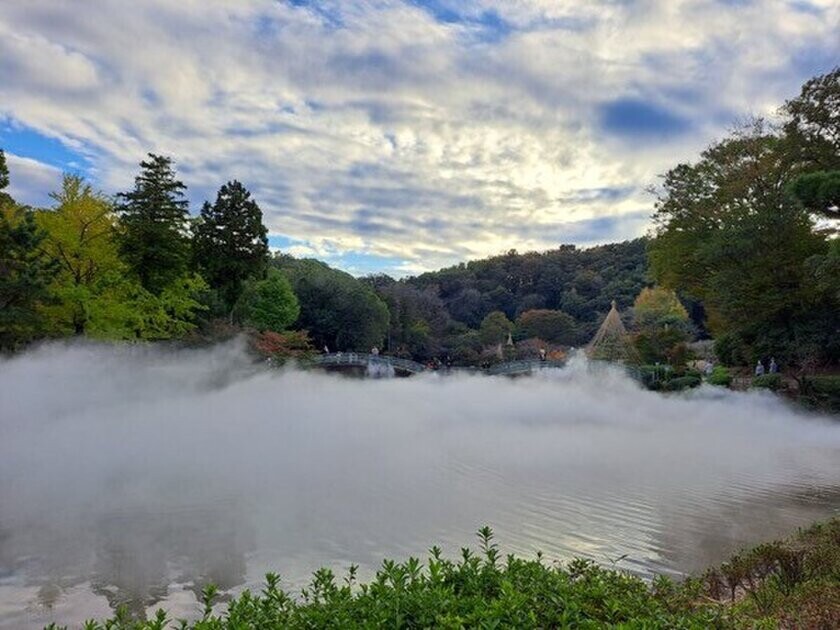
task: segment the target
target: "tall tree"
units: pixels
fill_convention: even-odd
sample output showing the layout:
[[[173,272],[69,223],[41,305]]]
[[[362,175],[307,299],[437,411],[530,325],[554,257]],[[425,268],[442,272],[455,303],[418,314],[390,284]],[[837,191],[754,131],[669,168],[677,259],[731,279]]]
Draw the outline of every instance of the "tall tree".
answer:
[[[791,190],[809,211],[833,219],[840,219],[840,65],[828,73],[812,78],[803,85],[800,95],[786,103],[782,110],[787,119],[784,128],[792,153],[796,157],[801,174],[792,182]]]
[[[11,204],[13,200],[5,191],[10,182],[9,174],[4,151],[0,148],[0,208]]]
[[[665,361],[672,362],[685,357],[684,344],[690,338],[691,326],[688,312],[679,300],[674,291],[662,287],[644,288],[634,302],[633,311],[633,320],[635,331],[633,341],[642,361],[648,364]]]
[[[43,250],[57,263],[58,271],[50,288],[56,300],[44,309],[50,334],[91,334],[105,338],[120,338],[131,336],[132,298],[136,288],[130,286],[135,280],[129,279],[127,265],[120,259],[116,233],[116,217],[111,201],[101,193],[95,191],[79,175],[64,175],[61,190],[51,195],[56,204],[52,210],[38,212],[36,219],[47,235],[42,245]]]
[[[803,335],[813,340],[820,327],[810,326],[815,313],[824,311],[824,305],[814,303],[805,260],[828,250],[825,236],[815,231],[807,212],[790,198],[788,187],[797,170],[797,156],[791,152],[787,139],[759,122],[708,148],[696,164],[677,166],[666,174],[656,209],[657,237],[649,249],[653,276],[664,287],[680,290],[704,303],[713,336],[735,335],[751,354],[793,357],[795,346],[804,344]]]
[[[121,250],[123,257],[137,277],[143,287],[155,295],[159,295],[168,285],[184,275],[188,268],[190,257],[190,244],[188,236],[188,202],[185,195],[186,186],[176,178],[170,158],[149,153],[148,160],[140,162],[141,173],[135,178],[134,190],[118,194],[121,234]]]
[[[534,309],[523,312],[516,322],[519,332],[526,337],[541,339],[548,342],[569,345],[576,343],[578,335],[576,323],[573,317],[560,310]]]
[[[300,315],[297,322],[297,327],[308,331],[319,348],[326,344],[332,350],[349,350],[366,351],[374,346],[381,347],[388,330],[390,316],[387,306],[376,294],[372,287],[346,273],[331,268],[324,263],[314,260],[300,260],[281,255],[273,257],[272,264],[288,277],[300,304]]]
[[[251,197],[250,192],[239,182],[234,180],[222,186],[214,204],[204,203],[199,220],[194,230],[194,256],[198,268],[212,289],[216,290],[228,310],[236,303],[242,293],[246,280],[262,278],[265,274],[269,254],[266,228],[263,223],[261,209]]]
[[[0,350],[13,350],[41,334],[44,325],[38,309],[50,299],[49,284],[56,271],[54,263],[40,246],[46,235],[38,228],[32,211],[8,204],[0,208]]]

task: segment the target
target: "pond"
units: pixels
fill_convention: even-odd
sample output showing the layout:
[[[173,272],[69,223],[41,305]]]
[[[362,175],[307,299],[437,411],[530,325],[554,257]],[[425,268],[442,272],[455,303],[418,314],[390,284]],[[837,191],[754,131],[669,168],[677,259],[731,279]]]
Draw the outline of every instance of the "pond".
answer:
[[[106,616],[119,603],[136,612],[163,607],[179,618],[197,615],[196,592],[210,580],[229,593],[259,586],[265,571],[279,571],[286,587],[298,590],[317,567],[328,566],[340,575],[354,562],[368,578],[383,559],[422,555],[435,543],[454,556],[485,523],[494,528],[501,550],[532,557],[540,550],[549,561],[585,557],[648,577],[656,573],[683,575],[721,561],[740,547],[785,534],[840,511],[840,424],[836,419],[807,414],[769,393],[737,393],[705,386],[687,394],[665,395],[644,391],[618,369],[594,368],[578,357],[562,370],[521,378],[431,374],[402,379],[362,380],[311,372],[254,368],[235,343],[210,350],[161,350],[148,347],[48,346],[0,364],[0,628],[36,628],[53,621],[78,625],[84,618]]]

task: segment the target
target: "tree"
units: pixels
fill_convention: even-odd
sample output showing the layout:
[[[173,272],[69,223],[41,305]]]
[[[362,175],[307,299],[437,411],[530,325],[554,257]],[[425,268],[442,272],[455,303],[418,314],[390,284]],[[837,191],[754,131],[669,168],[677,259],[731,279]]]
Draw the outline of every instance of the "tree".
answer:
[[[149,153],[148,160],[140,162],[141,173],[135,178],[134,190],[118,194],[120,222],[122,231],[120,241],[122,256],[138,279],[143,288],[159,296],[166,286],[184,276],[187,271],[190,258],[190,244],[187,233],[188,221],[188,203],[184,193],[186,186],[175,177],[170,158]]]
[[[815,231],[807,211],[790,197],[787,187],[798,172],[798,159],[786,137],[778,135],[759,121],[706,149],[697,164],[677,166],[666,174],[654,214],[658,237],[650,245],[651,272],[658,283],[702,301],[708,318],[708,326],[713,335],[733,334],[743,346],[760,355],[764,353],[793,358],[800,334],[814,335],[818,327],[805,325],[825,305],[814,302],[812,285],[806,273],[805,260],[827,251],[826,236]]]
[[[504,313],[500,311],[493,311],[486,316],[482,321],[479,331],[481,342],[486,346],[491,346],[506,342],[508,336],[514,329],[514,324],[510,322]]]
[[[782,113],[786,118],[783,131],[791,144],[793,156],[800,165],[804,166],[806,171],[840,170],[840,65],[826,74],[813,77],[803,85],[799,96],[788,101],[782,109]]]
[[[450,321],[449,316],[434,287],[429,287],[423,290],[418,289],[406,283],[393,281],[387,284],[375,278],[367,280],[378,284],[377,292],[387,305],[390,313],[389,342],[389,350],[398,354],[405,354],[421,360],[426,360],[441,355],[443,338]]]
[[[282,332],[298,319],[300,312],[300,306],[289,281],[282,273],[272,269],[265,280],[252,281],[246,285],[234,309],[234,316],[242,323],[261,331]]]
[[[819,171],[799,176],[793,182],[790,188],[793,195],[802,203],[805,208],[814,213],[833,219],[840,219],[840,170],[833,171]]]
[[[110,201],[102,194],[94,191],[80,176],[65,174],[60,192],[51,194],[56,203],[54,209],[37,213],[37,221],[47,234],[41,247],[57,265],[58,271],[50,287],[56,301],[44,308],[50,334],[91,334],[106,338],[122,338],[130,334],[131,306],[129,296],[133,291],[125,285],[131,281],[127,276],[128,268],[120,259],[116,233],[116,217]]]
[[[0,208],[0,350],[7,351],[14,350],[42,333],[43,323],[39,309],[50,300],[49,285],[56,271],[54,263],[41,247],[46,234],[37,226],[33,212],[10,204]]]
[[[840,65],[828,73],[812,78],[803,85],[800,95],[786,103],[782,110],[787,119],[783,129],[800,172],[790,187],[793,193],[809,211],[834,219],[840,218]]]
[[[234,305],[241,295],[246,280],[262,278],[265,274],[269,254],[266,228],[262,221],[262,212],[257,203],[252,199],[249,191],[239,182],[234,180],[222,186],[213,205],[206,201],[194,230],[194,257],[198,268],[212,289],[217,290],[228,311]]]
[[[566,345],[571,345],[577,342],[577,329],[575,319],[561,310],[535,309],[524,312],[517,320],[516,324],[521,335],[541,339],[551,343]]]
[[[666,361],[671,362],[677,357],[685,358],[684,344],[689,338],[691,327],[688,313],[674,291],[662,287],[644,288],[635,300],[633,310],[636,333],[634,339],[634,344],[643,362],[647,364]]]
[[[639,294],[634,302],[633,308],[634,323],[639,328],[652,328],[670,325],[675,326],[686,326],[689,320],[687,312],[674,291],[663,287],[646,287]]]
[[[207,308],[197,299],[207,288],[206,282],[197,274],[185,274],[170,282],[157,296],[146,290],[137,283],[133,283],[127,288],[130,292],[127,296],[133,306],[130,312],[133,337],[140,339],[159,340],[180,338],[192,332],[196,327],[195,323],[196,313]]]
[[[306,259],[301,260],[279,254],[272,261],[272,265],[284,273],[289,279],[300,304],[300,314],[296,327],[309,331],[318,348],[326,345],[332,350],[353,350],[366,351],[374,346],[381,347],[389,326],[389,312],[385,303],[377,296],[372,287],[344,272],[338,271],[319,261]]]
[[[9,186],[10,182],[9,174],[4,151],[0,148],[0,210],[5,207],[13,204],[12,198],[4,191]]]

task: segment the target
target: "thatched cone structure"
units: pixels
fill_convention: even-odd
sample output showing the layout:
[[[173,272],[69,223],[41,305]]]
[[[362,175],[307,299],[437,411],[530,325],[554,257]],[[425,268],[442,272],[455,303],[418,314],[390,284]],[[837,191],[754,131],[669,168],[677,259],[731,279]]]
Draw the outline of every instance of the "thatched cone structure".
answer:
[[[636,352],[630,340],[615,303],[613,299],[609,312],[595,335],[586,348],[586,353],[590,359],[627,362],[633,362],[636,358]]]

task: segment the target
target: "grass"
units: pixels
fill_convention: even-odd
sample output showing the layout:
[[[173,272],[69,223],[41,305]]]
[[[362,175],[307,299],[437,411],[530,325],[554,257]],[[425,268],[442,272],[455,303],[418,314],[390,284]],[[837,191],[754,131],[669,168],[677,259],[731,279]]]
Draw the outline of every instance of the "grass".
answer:
[[[679,584],[661,576],[650,585],[625,572],[599,567],[586,560],[576,560],[564,565],[546,562],[540,555],[533,559],[501,557],[489,527],[478,531],[479,551],[463,549],[457,561],[444,558],[439,549],[433,548],[425,562],[410,557],[404,564],[386,560],[371,582],[358,585],[355,566],[340,580],[328,569],[319,569],[299,599],[281,590],[279,576],[269,573],[261,593],[246,592],[229,602],[224,613],[213,613],[216,589],[207,586],[202,597],[203,616],[195,621],[170,621],[162,610],[151,620],[133,620],[121,609],[112,620],[86,623],[85,630],[162,630],[166,628],[209,630],[352,628],[686,628],[774,628],[831,629],[840,627],[840,518],[804,530],[789,540],[765,544],[740,553],[719,567]]]

